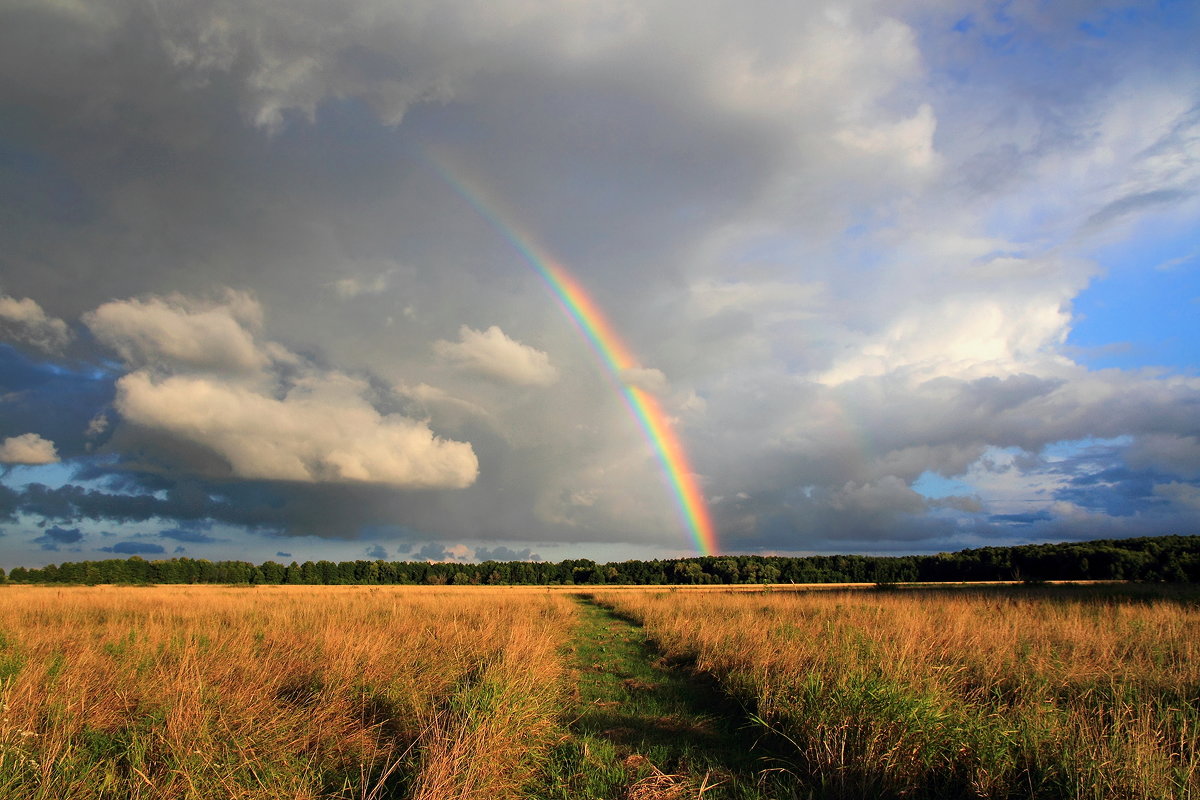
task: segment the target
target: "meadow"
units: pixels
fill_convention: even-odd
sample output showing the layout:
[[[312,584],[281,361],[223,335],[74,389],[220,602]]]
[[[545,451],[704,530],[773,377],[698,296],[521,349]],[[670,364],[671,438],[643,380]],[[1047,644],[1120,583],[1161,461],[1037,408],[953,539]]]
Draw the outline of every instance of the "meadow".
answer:
[[[0,798],[373,798],[518,797],[534,763],[529,757],[556,728],[562,665],[559,650],[573,623],[574,607],[568,598],[543,592],[421,590],[357,587],[234,589],[215,587],[6,587],[0,597]]]
[[[1151,798],[1200,797],[1200,608],[1192,597],[1103,587],[1062,586],[1032,589],[856,591],[760,595],[696,594],[682,600],[668,593],[606,594],[599,600],[640,623],[662,651],[716,677],[727,692],[740,699],[792,751],[792,768],[823,797]]]
[[[0,588],[0,798],[556,798],[943,798],[1200,798],[1200,606],[1194,593],[1115,586],[801,591],[643,588],[596,592],[539,587],[219,586],[8,586]]]

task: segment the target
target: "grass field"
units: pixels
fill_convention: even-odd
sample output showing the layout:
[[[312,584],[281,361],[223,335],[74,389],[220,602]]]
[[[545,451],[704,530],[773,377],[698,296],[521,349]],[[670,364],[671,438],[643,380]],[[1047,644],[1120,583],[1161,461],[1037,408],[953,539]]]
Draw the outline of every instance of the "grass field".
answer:
[[[574,606],[568,598],[543,592],[422,590],[387,588],[85,588],[7,587],[0,595],[0,677],[3,697],[0,724],[0,796],[12,798],[114,798],[519,797],[537,762],[530,758],[555,735],[561,687],[561,646],[574,622]]]
[[[580,798],[960,798],[1200,798],[1200,607],[1195,596],[1135,586],[810,591],[674,591],[659,587],[584,594],[542,588],[434,587],[5,587],[0,590],[0,798]]]
[[[735,595],[607,594],[601,601],[641,622],[666,655],[691,660],[699,671],[712,674],[792,748],[795,770],[824,797],[1010,797],[1163,798],[1200,796],[1200,610],[1193,599],[1124,592],[1108,587],[1053,587],[1030,590],[915,590]]]

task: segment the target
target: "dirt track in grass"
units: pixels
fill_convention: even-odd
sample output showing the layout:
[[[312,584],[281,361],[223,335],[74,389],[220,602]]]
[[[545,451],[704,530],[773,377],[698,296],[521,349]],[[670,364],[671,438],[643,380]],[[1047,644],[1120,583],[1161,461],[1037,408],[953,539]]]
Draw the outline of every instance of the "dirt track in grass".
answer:
[[[790,787],[796,785],[787,763],[771,755],[762,740],[763,728],[752,723],[743,709],[721,694],[717,687],[684,664],[667,662],[648,640],[641,626],[587,597],[580,596],[580,623],[571,647],[571,666],[576,679],[565,717],[569,734],[554,751],[545,798],[629,798],[636,800],[703,797],[707,800],[786,798],[796,796]]]

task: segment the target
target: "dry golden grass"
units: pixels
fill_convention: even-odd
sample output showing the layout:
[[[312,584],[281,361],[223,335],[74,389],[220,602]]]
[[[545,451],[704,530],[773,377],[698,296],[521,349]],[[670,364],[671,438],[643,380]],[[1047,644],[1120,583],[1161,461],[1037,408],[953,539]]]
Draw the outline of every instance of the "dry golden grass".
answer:
[[[790,739],[798,754],[794,768],[811,774],[826,796],[918,796],[1154,798],[1200,796],[1200,607],[1167,600],[1133,600],[1095,589],[951,591],[738,594],[612,593],[601,598],[643,622],[669,655],[689,658],[757,708],[764,720]]]
[[[558,651],[574,620],[574,604],[565,596],[520,589],[365,587],[162,587],[146,588],[9,586],[0,593],[0,798],[379,798],[403,795],[421,798],[518,797],[557,714],[562,668]]]

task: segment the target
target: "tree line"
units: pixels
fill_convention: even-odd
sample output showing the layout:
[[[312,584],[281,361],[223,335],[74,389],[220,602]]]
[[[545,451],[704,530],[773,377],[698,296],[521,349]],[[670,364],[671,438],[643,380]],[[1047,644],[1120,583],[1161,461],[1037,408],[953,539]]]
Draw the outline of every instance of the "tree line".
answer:
[[[1002,580],[1038,581],[1057,580],[1111,580],[1200,582],[1200,536],[1163,536],[1157,537],[980,548],[933,555],[891,556],[840,555],[795,557],[738,555],[601,563],[586,559],[570,559],[559,562],[508,562],[456,563],[376,560],[292,562],[286,565],[270,561],[257,565],[247,562],[182,558],[148,561],[139,557],[53,564],[40,568],[15,567],[7,574],[0,568],[0,580],[14,583],[117,584],[251,584],[346,585],[378,584],[441,585],[514,585],[858,583],[947,582]]]

